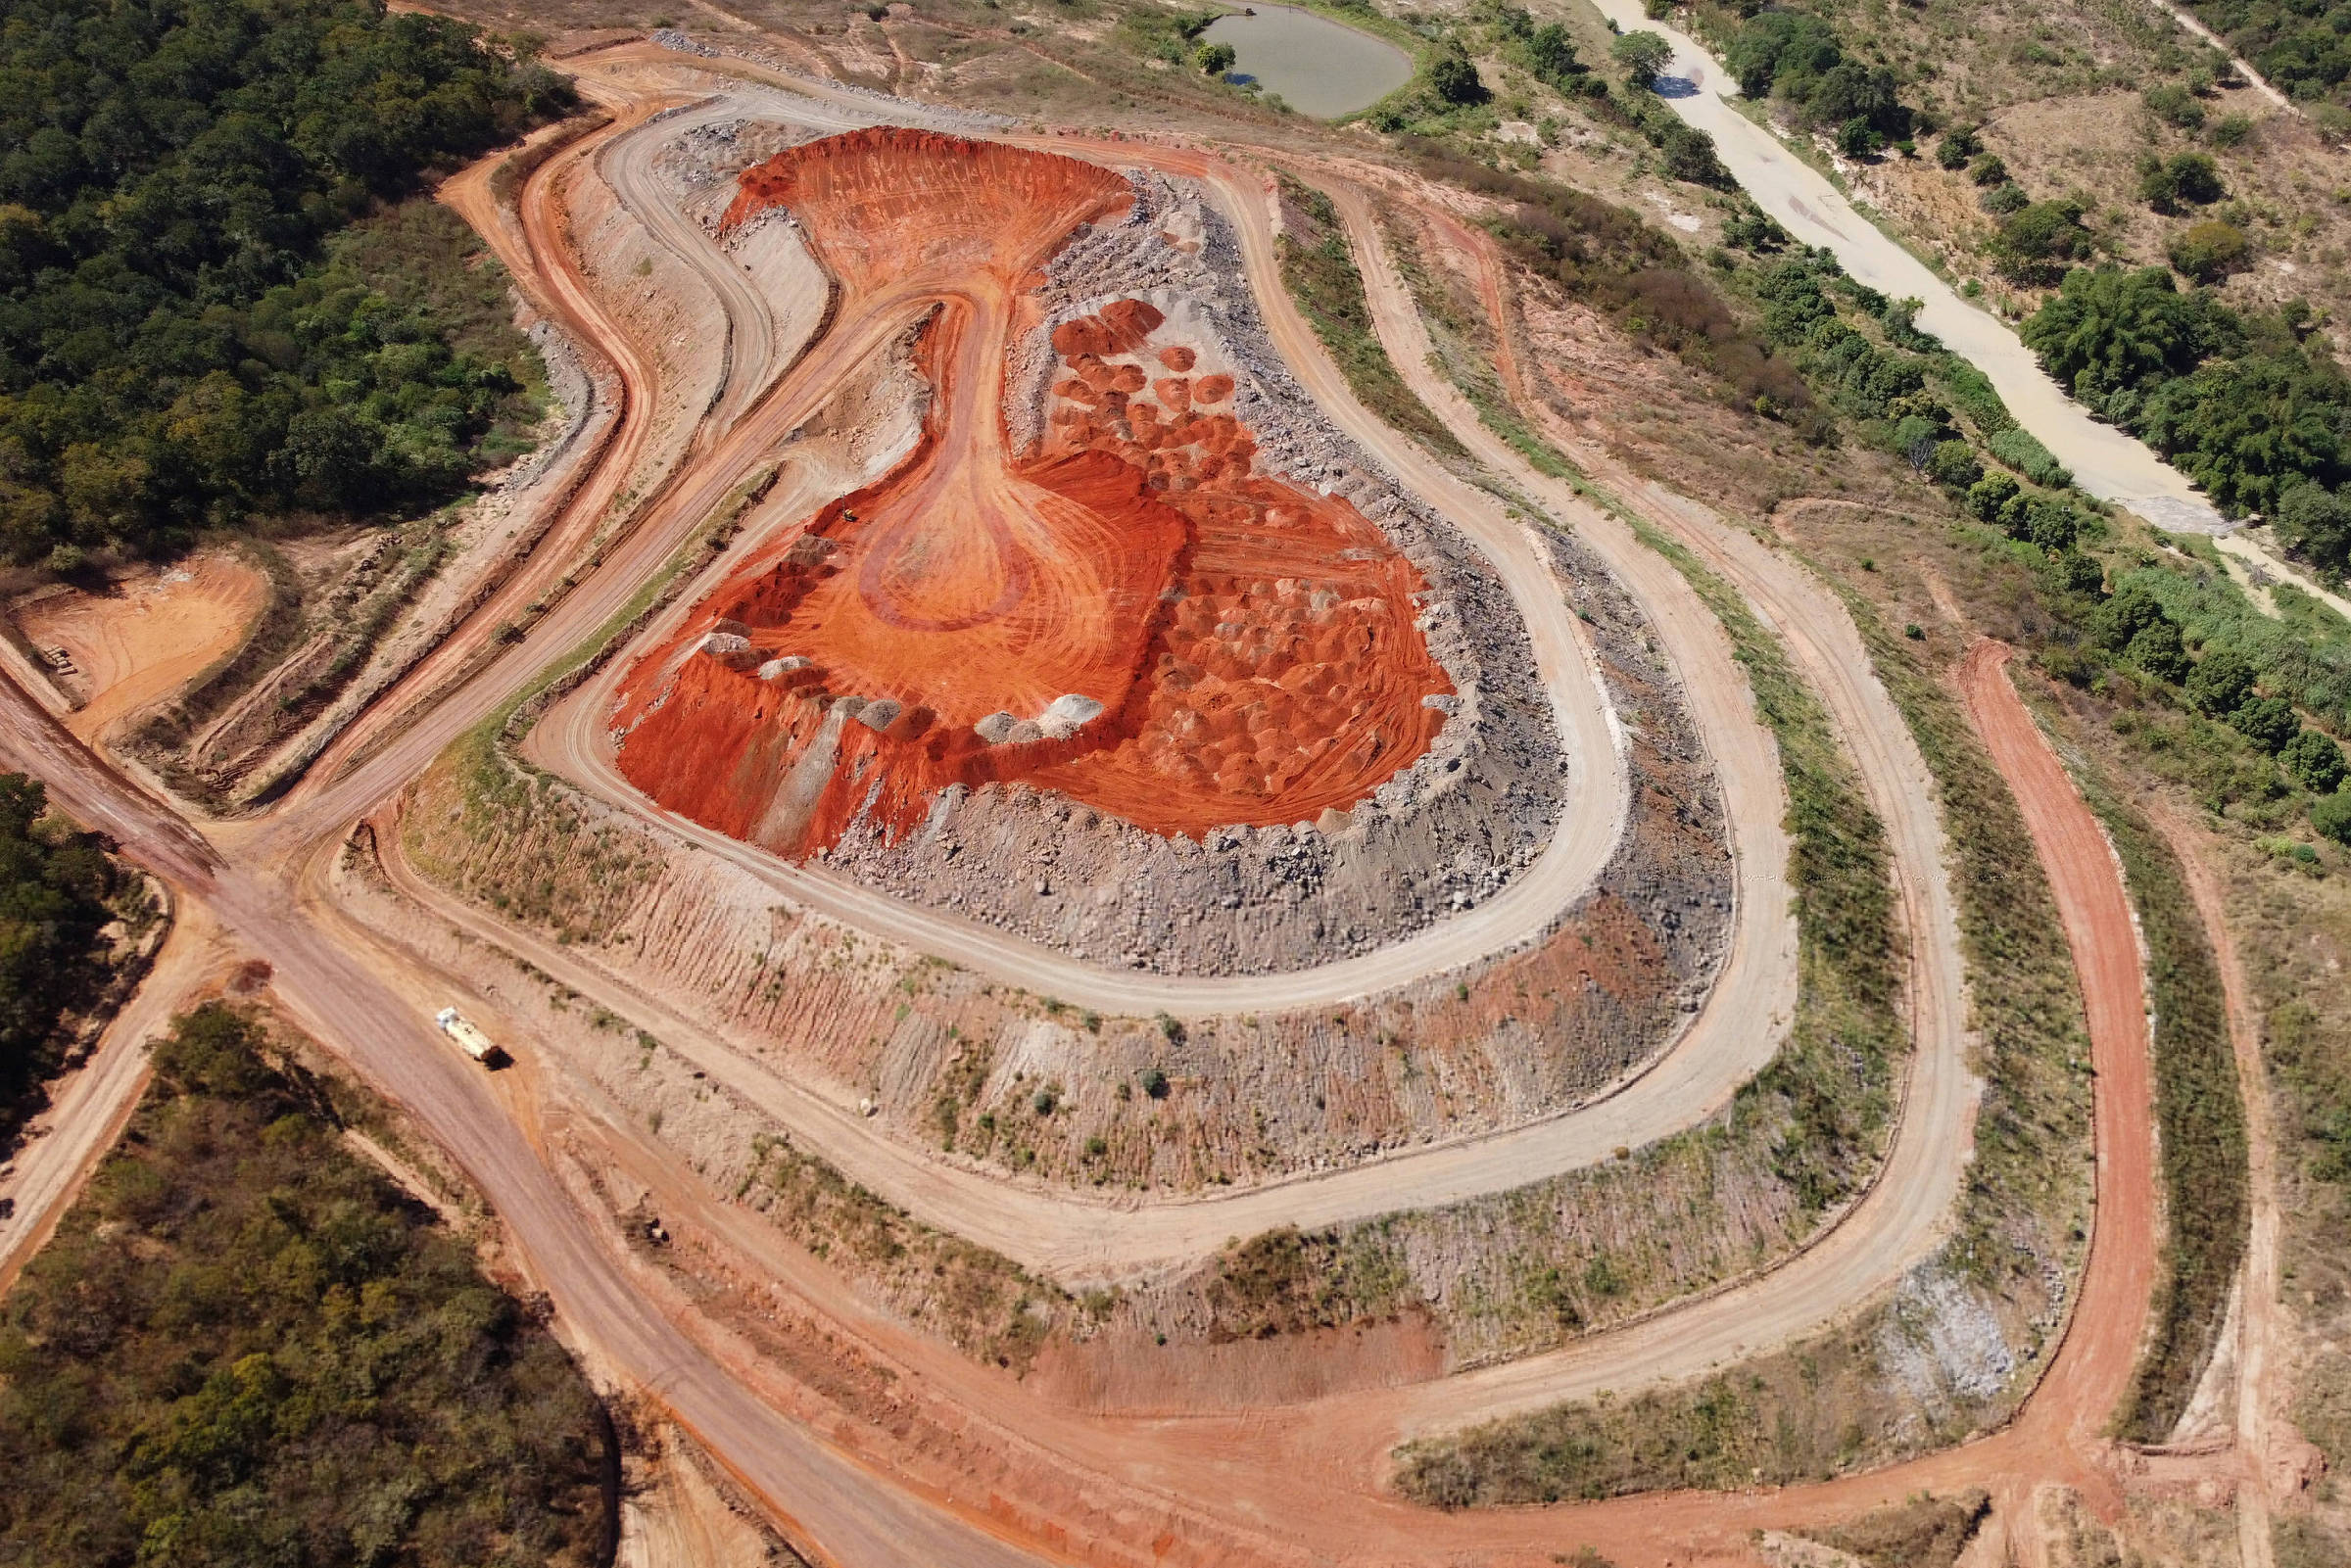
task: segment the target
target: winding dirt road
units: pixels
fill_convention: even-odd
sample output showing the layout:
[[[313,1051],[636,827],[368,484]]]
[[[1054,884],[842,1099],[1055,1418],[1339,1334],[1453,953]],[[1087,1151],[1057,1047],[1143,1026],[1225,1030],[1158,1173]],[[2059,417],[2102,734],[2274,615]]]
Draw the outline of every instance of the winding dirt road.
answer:
[[[1115,1519],[1122,1496],[1166,1499],[1230,1524],[1225,1562],[1462,1557],[1531,1562],[1586,1539],[1630,1564],[1668,1561],[1696,1542],[1719,1556],[1744,1557],[1743,1531],[1893,1500],[1915,1487],[2051,1479],[2111,1495],[2096,1462],[2096,1426],[2125,1383],[2149,1282],[2152,1183],[2143,1005],[2119,873],[1991,655],[1970,662],[1970,702],[2036,832],[2081,961],[2097,1070],[2101,1208],[2075,1325],[2023,1419],[1999,1437],[1879,1475],[1766,1497],[1645,1498],[1589,1510],[1440,1516],[1378,1496],[1377,1467],[1398,1431],[1429,1429],[1588,1389],[1604,1355],[1611,1385],[1689,1372],[1822,1319],[1890,1273],[1851,1233],[1900,1252],[1926,1245],[1956,1182],[1972,1090],[1957,1051],[1965,1012],[1931,790],[1850,628],[1812,580],[1739,537],[1684,517],[1679,530],[1748,592],[1823,691],[1890,831],[1916,962],[1911,990],[1921,1046],[1888,1181],[1823,1245],[1753,1286],[1588,1348],[1585,1360],[1481,1386],[1466,1380],[1220,1421],[1090,1422],[1035,1408],[991,1372],[928,1354],[943,1387],[967,1389],[1059,1466],[1054,1493]],[[418,1118],[478,1184],[568,1324],[654,1397],[827,1561],[996,1565],[1055,1557],[1206,1560],[1211,1548],[1061,1536],[1047,1548],[1014,1543],[986,1517],[997,1501],[944,1503],[843,1452],[854,1431],[818,1437],[778,1410],[643,1290],[607,1227],[581,1211],[479,1072],[441,1043],[412,1004],[289,896],[357,817],[396,792],[463,730],[521,690],[552,650],[575,646],[653,575],[728,493],[862,356],[905,325],[919,301],[836,327],[646,504],[639,522],[542,622],[527,653],[489,660],[456,694],[427,708],[388,703],[330,770],[272,819],[201,833],[91,754],[11,683],[0,681],[0,755],[49,781],[59,804],[107,832],[276,968],[276,988],[297,1020]],[[1157,162],[1213,182],[1234,219],[1278,347],[1335,419],[1478,537],[1534,623],[1558,612],[1559,594],[1539,553],[1497,505],[1388,434],[1349,398],[1280,289],[1261,191],[1218,163],[1126,142],[1091,149],[1112,162]],[[1651,601],[1733,788],[1762,790],[1744,799],[1741,900],[1769,917],[1750,945],[1767,997],[1772,964],[1786,965],[1786,894],[1775,766],[1757,733],[1719,635],[1672,571],[1619,535],[1607,543]],[[529,242],[551,295],[578,289],[583,341],[622,343],[544,225]],[[1407,350],[1417,321],[1387,268],[1367,266],[1383,335],[1408,374],[1424,362]],[[1595,687],[1575,627],[1541,650],[1556,700]],[[1748,1053],[1734,1086],[1777,1042],[1749,1016],[1743,1040],[1727,1022],[1704,1055]],[[605,455],[591,484],[612,496],[630,466]],[[545,168],[524,187],[524,213],[546,212]],[[1599,546],[1611,522],[1568,511]],[[1589,759],[1615,756],[1604,726]],[[1364,1180],[1398,1183],[1405,1161]],[[1267,1190],[1298,1202],[1307,1182]],[[1415,1158],[1465,1159],[1470,1145]],[[963,941],[954,928],[920,945]]]

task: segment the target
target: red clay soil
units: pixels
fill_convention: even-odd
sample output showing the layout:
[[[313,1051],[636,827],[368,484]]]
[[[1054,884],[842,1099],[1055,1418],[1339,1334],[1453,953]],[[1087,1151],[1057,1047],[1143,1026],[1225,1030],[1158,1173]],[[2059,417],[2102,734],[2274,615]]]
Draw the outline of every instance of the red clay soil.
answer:
[[[893,834],[914,826],[947,784],[1028,781],[1163,832],[1300,821],[1351,806],[1427,748],[1444,717],[1421,700],[1450,689],[1412,620],[1419,576],[1352,505],[1251,474],[1256,443],[1228,411],[1229,374],[1185,375],[1199,358],[1147,301],[1118,300],[1052,332],[1060,368],[1049,435],[1032,453],[1010,453],[1001,405],[1010,346],[1036,323],[1035,269],[1080,223],[1118,214],[1132,198],[1118,174],[1071,158],[899,129],[873,129],[808,143],[744,173],[728,223],[786,206],[842,290],[841,316],[937,302],[920,344],[920,366],[936,390],[918,448],[884,480],[824,508],[801,530],[756,554],[644,661],[616,719],[622,772],[664,806],[787,855],[824,848],[864,813]],[[1101,706],[1074,730],[1046,710],[1073,695]]]

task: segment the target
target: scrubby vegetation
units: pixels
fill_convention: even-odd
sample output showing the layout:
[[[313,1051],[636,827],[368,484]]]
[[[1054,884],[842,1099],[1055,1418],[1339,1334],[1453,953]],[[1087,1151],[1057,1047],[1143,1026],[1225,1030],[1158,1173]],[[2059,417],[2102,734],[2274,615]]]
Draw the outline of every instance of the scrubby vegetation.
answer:
[[[110,905],[121,889],[119,875],[97,838],[47,813],[45,786],[22,774],[0,774],[0,1146],[4,1148],[39,1102],[39,1084],[60,1067],[60,1019],[91,1000],[103,978],[101,929],[117,916]]]
[[[12,454],[0,483],[0,551],[71,570],[90,549],[172,550],[207,527],[243,527],[254,514],[401,512],[440,502],[500,451],[493,434],[524,412],[515,365],[449,344],[448,302],[378,287],[404,255],[384,239],[332,241],[343,226],[413,189],[425,171],[485,149],[572,102],[564,80],[487,46],[470,26],[355,0],[206,0],[191,8],[86,0],[7,0],[0,17],[0,445]]]
[[[156,1081],[124,1139],[0,1312],[0,1562],[81,1564],[488,1565],[588,1564],[609,1549],[600,1491],[607,1427],[583,1378],[531,1310],[481,1276],[465,1244],[341,1144],[337,1091],[291,1063],[276,1064],[256,1020],[215,1003],[182,1018],[155,1051]]]
[[[1717,381],[1727,402],[1814,431],[1807,417],[1812,399],[1803,379],[1733,308],[1707,278],[1690,265],[1679,244],[1631,210],[1560,184],[1478,166],[1433,143],[1415,148],[1425,173],[1511,205],[1488,224],[1513,262],[1559,286],[1566,296],[1603,313],[1643,342],[1673,354]]]
[[[2174,855],[2135,810],[2103,788],[2088,792],[2122,859],[2147,950],[2166,1240],[2149,1336],[2116,1425],[2123,1437],[2141,1443],[2164,1443],[2185,1409],[2212,1353],[2247,1241],[2250,1213],[2244,1114],[2216,960]]]
[[[1374,333],[1363,283],[1334,207],[1324,194],[1283,175],[1281,186],[1284,230],[1278,242],[1282,277],[1304,315],[1361,402],[1383,419],[1445,456],[1464,455],[1459,441],[1405,384]]]
[[[1860,1559],[1871,1568],[1951,1568],[1991,1512],[1990,1497],[1982,1491],[1971,1491],[1946,1498],[1923,1492],[1902,1503],[1882,1508],[1834,1528],[1807,1532],[1815,1540]]]

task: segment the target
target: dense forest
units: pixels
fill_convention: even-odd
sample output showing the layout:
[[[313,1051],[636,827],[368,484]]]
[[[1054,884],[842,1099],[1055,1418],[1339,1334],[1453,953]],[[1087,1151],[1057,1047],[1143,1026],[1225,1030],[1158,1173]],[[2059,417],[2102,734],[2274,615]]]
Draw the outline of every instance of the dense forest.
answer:
[[[417,188],[425,174],[495,145],[573,101],[566,80],[488,47],[472,28],[438,18],[388,14],[378,0],[0,0],[0,553],[70,569],[94,547],[155,552],[183,546],[199,530],[296,512],[369,513],[426,506],[455,495],[519,389],[512,366],[450,350],[428,313],[396,304],[328,254],[333,236],[382,204]]]
[[[2344,487],[2351,478],[2351,382],[2318,338],[2308,308],[2292,306],[2276,312],[2239,312],[2206,290],[2180,291],[2164,267],[2129,271],[2109,265],[2075,269],[2023,329],[2023,337],[2054,378],[2088,407],[2144,439],[2209,492],[2216,504],[2232,517],[2258,511],[2278,522],[2282,536],[2329,572],[2351,566],[2351,519],[2345,516]]]
[[[600,1499],[603,1425],[583,1377],[540,1322],[479,1272],[467,1245],[343,1145],[335,1087],[264,1059],[264,1031],[247,1016],[214,1003],[180,1019],[155,1051],[156,1080],[122,1142],[0,1311],[0,1565],[271,1564],[286,1568],[573,1566],[598,1560],[606,1527]]]
[[[89,1001],[102,978],[99,932],[115,917],[108,903],[117,890],[116,868],[93,836],[77,832],[59,819],[45,817],[45,787],[21,774],[0,774],[0,1145],[12,1136],[34,1103],[36,1087],[58,1068],[58,1022],[66,1009]]]

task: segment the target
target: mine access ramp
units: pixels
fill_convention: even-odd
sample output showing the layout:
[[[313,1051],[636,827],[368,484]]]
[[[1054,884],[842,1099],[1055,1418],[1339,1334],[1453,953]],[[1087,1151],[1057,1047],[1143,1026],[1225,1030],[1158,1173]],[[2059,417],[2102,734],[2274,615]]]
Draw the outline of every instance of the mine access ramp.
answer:
[[[442,1031],[454,1040],[475,1061],[492,1067],[508,1059],[502,1048],[454,1007],[445,1007],[436,1017],[436,1022]]]

